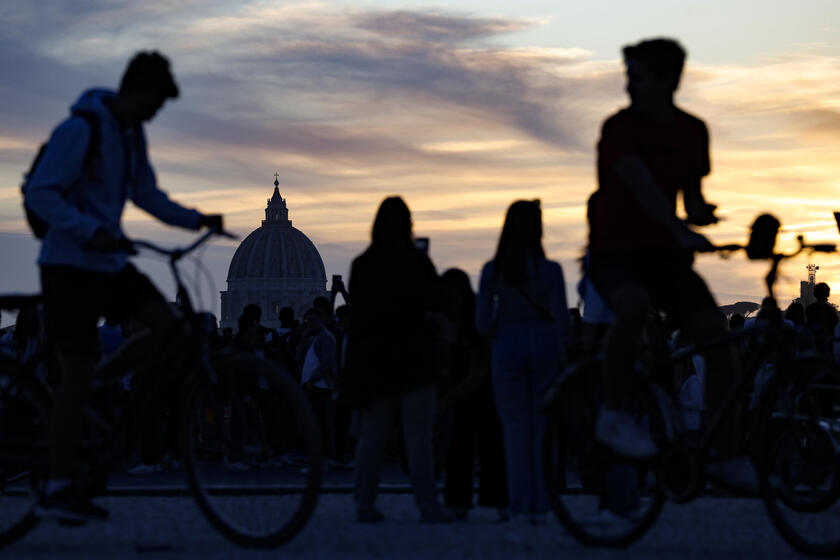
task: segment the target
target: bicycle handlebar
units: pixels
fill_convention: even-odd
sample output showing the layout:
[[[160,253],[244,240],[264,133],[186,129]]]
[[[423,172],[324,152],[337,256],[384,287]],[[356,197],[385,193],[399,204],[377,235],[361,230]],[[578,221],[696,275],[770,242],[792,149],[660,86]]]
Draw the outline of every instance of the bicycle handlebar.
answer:
[[[207,241],[211,237],[216,235],[235,240],[239,237],[227,231],[214,228],[210,228],[190,245],[185,247],[170,249],[162,247],[148,241],[140,240],[127,240],[133,249],[144,248],[168,257],[173,261],[179,260],[196,249]]]
[[[836,244],[825,243],[821,244],[806,244],[803,235],[797,235],[797,241],[799,245],[797,250],[789,254],[779,253],[773,253],[768,258],[771,262],[770,270],[765,278],[765,282],[768,292],[769,297],[774,298],[773,291],[773,287],[777,278],[777,272],[781,261],[794,257],[805,251],[811,253],[815,252],[830,253],[838,252]],[[712,253],[710,252],[728,253],[740,250],[746,250],[747,246],[736,244],[717,245],[713,245],[707,249],[698,250],[697,252]]]
[[[795,252],[787,254],[779,253],[774,253],[769,260],[781,260],[791,258],[796,256],[804,251],[830,253],[837,252],[837,245],[829,243],[817,244],[805,244],[803,235],[798,235],[797,240],[800,246]],[[738,244],[727,244],[723,245],[713,245],[707,249],[702,249],[695,251],[702,253],[726,253],[735,252],[741,250],[746,250],[746,246]]]

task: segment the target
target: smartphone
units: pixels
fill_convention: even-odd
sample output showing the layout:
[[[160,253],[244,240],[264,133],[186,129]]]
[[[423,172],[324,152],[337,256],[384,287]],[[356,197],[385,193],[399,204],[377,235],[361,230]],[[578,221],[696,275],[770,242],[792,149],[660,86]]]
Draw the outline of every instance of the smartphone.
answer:
[[[429,248],[429,237],[420,237],[415,239],[415,246],[421,251],[428,256]]]

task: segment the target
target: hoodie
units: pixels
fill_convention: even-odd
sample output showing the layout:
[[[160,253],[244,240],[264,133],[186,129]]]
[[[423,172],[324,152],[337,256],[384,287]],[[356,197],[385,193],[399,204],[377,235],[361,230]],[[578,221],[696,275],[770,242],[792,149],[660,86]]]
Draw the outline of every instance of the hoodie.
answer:
[[[38,262],[42,266],[69,266],[102,273],[118,273],[127,263],[126,252],[104,253],[85,250],[81,248],[100,226],[116,236],[122,236],[121,219],[126,200],[130,199],[139,207],[167,224],[192,229],[200,228],[200,214],[171,201],[165,193],[158,189],[154,172],[148,160],[145,137],[142,126],[124,130],[104,102],[116,96],[114,92],[102,89],[92,89],[85,92],[71,108],[73,115],[58,125],[52,134],[41,158],[29,179],[25,197],[26,205],[50,226],[43,240]],[[96,155],[91,170],[85,168],[85,157],[91,137],[90,126],[83,117],[77,115],[82,112],[94,114],[99,131],[99,146],[93,149]]]

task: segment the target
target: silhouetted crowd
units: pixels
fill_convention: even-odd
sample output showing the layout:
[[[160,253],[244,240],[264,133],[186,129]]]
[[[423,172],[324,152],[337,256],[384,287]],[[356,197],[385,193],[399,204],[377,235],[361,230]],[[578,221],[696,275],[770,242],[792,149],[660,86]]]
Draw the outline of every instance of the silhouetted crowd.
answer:
[[[542,473],[541,451],[543,432],[542,399],[564,365],[598,352],[612,315],[584,277],[578,288],[584,312],[567,306],[562,268],[544,257],[539,201],[517,201],[509,208],[496,255],[483,267],[477,296],[465,271],[452,268],[439,275],[425,251],[414,246],[410,211],[399,196],[384,200],[374,221],[371,246],[353,261],[346,303],[334,309],[334,300],[318,296],[300,318],[291,306],[279,309],[280,328],[264,327],[259,305],[246,305],[234,329],[219,330],[210,316],[217,347],[251,352],[276,364],[300,383],[318,420],[325,457],[324,470],[355,470],[355,496],[358,522],[376,522],[385,516],[374,506],[383,462],[399,463],[409,473],[421,521],[434,523],[466,518],[474,504],[474,482],[478,481],[477,506],[495,508],[501,521],[517,515],[541,525],[549,509]],[[128,374],[122,377],[118,398],[131,421],[125,424],[123,459],[129,473],[142,474],[180,468],[176,430],[179,387],[173,379]],[[840,326],[836,308],[828,302],[829,286],[822,282],[814,288],[815,302],[806,307],[796,300],[783,312],[768,297],[752,319],[736,313],[728,319],[731,330],[768,320],[782,324],[800,352],[818,352],[840,361]],[[675,416],[687,434],[699,434],[705,419],[705,359],[697,354],[674,371]],[[21,313],[14,332],[0,333],[0,351],[24,360],[37,340],[37,317]],[[99,328],[102,357],[112,354],[134,331],[132,323],[115,324],[107,320]],[[223,379],[219,390],[247,396],[268,410],[258,378]],[[687,339],[661,316],[673,350],[685,346]],[[228,468],[245,470],[253,467],[232,456],[226,458]],[[294,446],[280,441],[275,448],[287,451],[289,464],[294,464]],[[446,481],[442,505],[438,502],[437,480]],[[758,372],[754,400],[767,376]],[[751,349],[743,343],[738,349],[746,359]]]

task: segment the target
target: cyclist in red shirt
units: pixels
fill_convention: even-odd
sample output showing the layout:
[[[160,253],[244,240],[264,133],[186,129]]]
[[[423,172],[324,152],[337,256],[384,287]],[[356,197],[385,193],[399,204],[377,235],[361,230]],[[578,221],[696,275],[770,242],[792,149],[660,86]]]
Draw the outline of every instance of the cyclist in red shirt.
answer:
[[[676,214],[677,195],[681,192],[689,223],[699,226],[715,223],[714,205],[705,202],[700,180],[710,172],[709,139],[705,123],[675,106],[672,98],[678,86],[685,58],[684,48],[671,39],[651,39],[623,48],[630,105],[605,121],[598,147],[598,170],[599,188],[590,199],[589,277],[616,317],[604,347],[605,404],[597,421],[595,438],[622,455],[645,459],[658,451],[646,428],[636,423],[621,407],[646,318],[652,306],[662,310],[696,341],[708,340],[725,332],[725,321],[703,280],[692,269],[693,251],[711,247],[707,239],[689,228]],[[710,466],[710,473],[738,486],[753,486],[754,473],[747,460],[735,457],[737,442],[735,420],[715,446],[718,462]],[[707,408],[713,411],[719,405],[736,369],[734,354],[725,347],[708,353]]]

